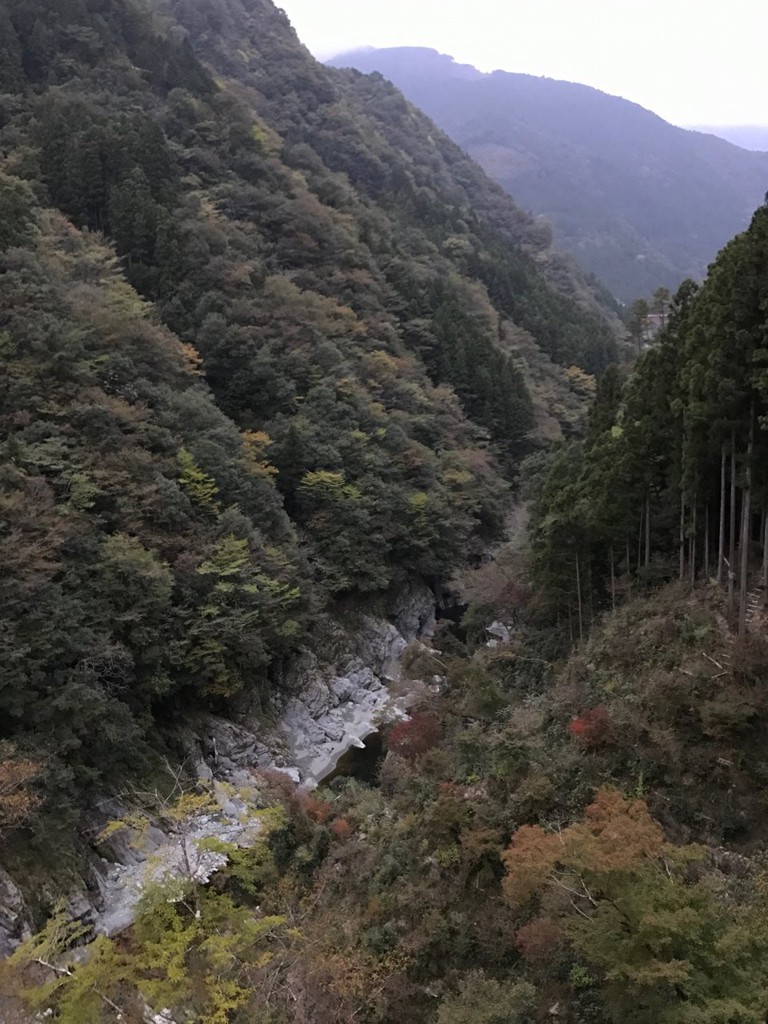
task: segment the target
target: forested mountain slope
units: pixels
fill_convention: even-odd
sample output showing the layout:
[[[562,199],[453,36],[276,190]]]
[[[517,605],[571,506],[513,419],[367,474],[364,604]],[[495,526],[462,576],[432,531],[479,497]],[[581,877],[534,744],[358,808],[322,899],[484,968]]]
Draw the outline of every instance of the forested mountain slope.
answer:
[[[606,307],[598,287],[597,299],[574,262],[552,250],[549,231],[517,207],[466,155],[391,86],[321,66],[301,47],[284,15],[265,0],[228,0],[212,5],[158,0],[187,29],[189,45],[217,72],[248,90],[242,95],[277,128],[285,142],[281,157],[302,175],[323,201],[361,219],[365,227],[362,236],[402,304],[398,318],[407,330],[407,318],[433,313],[434,300],[419,304],[415,292],[441,291],[435,281],[453,270],[482,283],[499,314],[532,333],[536,342],[556,363],[581,365],[590,372],[600,372],[615,355],[612,337],[605,330]],[[353,194],[337,194],[328,181],[328,171],[353,185]],[[423,350],[424,342],[412,337],[411,343]],[[305,150],[310,145],[314,159]]]
[[[334,58],[332,65],[380,73],[397,85],[512,195],[518,204],[553,222],[556,244],[570,252],[623,302],[651,293],[660,285],[675,287],[686,277],[700,279],[720,248],[737,231],[743,229],[768,188],[768,154],[748,152],[715,137],[674,127],[636,104],[579,84],[498,71],[484,75],[432,50],[416,48],[364,49]]]
[[[614,350],[612,335],[577,276],[550,254],[524,216],[388,85],[317,66],[268,3],[163,2],[160,23],[128,0],[0,1],[0,561],[0,862],[32,871],[44,852],[57,871],[32,892],[39,930],[0,965],[0,1014],[17,1024],[48,1018],[66,1024],[542,1024],[763,1024],[768,1004],[765,844],[766,626],[759,596],[737,608],[764,573],[768,206],[724,249],[704,284],[680,287],[659,340],[628,379],[606,366],[582,435],[536,452],[546,400],[565,426]],[[180,724],[268,705],[292,661],[352,610],[387,614],[408,580],[444,581],[459,568],[467,613],[401,657],[402,685],[412,686],[410,716],[389,728],[375,786],[340,776],[312,794],[244,754],[247,784],[224,785],[217,752],[185,774]],[[121,843],[127,859],[150,840],[158,818],[184,849],[181,874],[163,879],[150,857],[143,898],[118,936],[95,935],[71,886],[71,837],[83,828],[94,844]],[[511,474],[531,507],[530,558],[486,560],[509,510]],[[128,816],[105,829],[83,811],[117,791]],[[212,834],[225,804],[252,837],[247,845]],[[0,929],[26,910],[0,869]],[[564,272],[578,304],[551,283]]]
[[[526,383],[532,370],[513,350],[516,336],[533,357],[538,399],[561,406],[567,427],[580,400],[557,362],[600,372],[615,354],[613,330],[579,277],[539,240],[535,225],[395,91],[323,69],[300,46],[283,15],[267,3],[187,3],[155,20],[134,0],[0,2],[0,130],[2,417],[2,588],[0,734],[10,756],[31,756],[52,780],[44,810],[66,828],[74,803],[126,771],[136,772],[170,739],[183,710],[265,699],[310,623],[342,601],[387,594],[410,578],[440,579],[501,531],[508,476],[531,445],[537,411]],[[217,63],[217,79],[195,56]]]
[[[733,238],[716,259],[703,285],[685,281],[674,298],[670,316],[657,344],[643,356],[625,383],[614,369],[602,377],[584,441],[552,454],[541,468],[533,534],[538,599],[568,615],[608,603],[620,577],[625,588],[635,576],[647,580],[714,578],[729,585],[728,611],[743,636],[752,604],[757,612],[768,580],[768,487],[765,426],[768,409],[766,326],[768,319],[768,204],[758,208],[747,231]]]

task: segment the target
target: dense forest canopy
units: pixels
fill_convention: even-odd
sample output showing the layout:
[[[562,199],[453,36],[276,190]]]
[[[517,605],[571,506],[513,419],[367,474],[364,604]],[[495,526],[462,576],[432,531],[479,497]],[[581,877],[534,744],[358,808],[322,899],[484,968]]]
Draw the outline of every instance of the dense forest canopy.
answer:
[[[569,393],[568,377],[552,361],[600,373],[617,351],[612,328],[577,273],[558,263],[527,218],[391,87],[323,69],[303,50],[283,15],[267,3],[160,3],[154,15],[134,0],[0,3],[0,130],[2,417],[3,590],[1,735],[21,752],[44,759],[55,788],[78,790],[135,769],[163,745],[156,731],[175,721],[180,708],[218,706],[236,696],[265,702],[286,657],[305,641],[308,624],[339,601],[389,592],[411,578],[438,580],[501,532],[509,476],[535,441],[536,401],[529,366],[508,342],[512,327],[525,337],[556,390]],[[65,818],[71,802],[53,795],[48,808]]]

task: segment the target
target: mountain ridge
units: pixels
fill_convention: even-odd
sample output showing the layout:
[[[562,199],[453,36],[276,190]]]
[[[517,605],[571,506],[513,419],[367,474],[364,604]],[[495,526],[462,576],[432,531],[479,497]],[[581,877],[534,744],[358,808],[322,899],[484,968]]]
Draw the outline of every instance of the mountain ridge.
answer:
[[[710,134],[726,140],[744,149],[761,152],[768,152],[768,126],[762,125],[748,125],[695,125],[687,126],[688,130],[706,134]]]
[[[625,302],[663,285],[675,288],[685,277],[701,278],[718,251],[735,232],[744,228],[768,187],[768,156],[739,149],[724,140],[676,127],[637,104],[583,85],[501,71],[479,74],[479,78],[456,77],[452,58],[419,47],[351,52],[332,59],[332,67],[351,65],[364,73],[378,72],[394,81],[496,179],[524,207],[553,223],[556,243],[571,253]]]

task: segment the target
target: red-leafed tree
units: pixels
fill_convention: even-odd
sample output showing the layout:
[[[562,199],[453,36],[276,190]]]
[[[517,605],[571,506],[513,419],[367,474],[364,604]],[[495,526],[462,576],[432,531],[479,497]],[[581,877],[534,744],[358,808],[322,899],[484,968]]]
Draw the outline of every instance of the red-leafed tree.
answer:
[[[442,727],[438,719],[426,713],[415,713],[411,718],[396,724],[389,733],[388,742],[389,749],[410,760],[414,760],[439,744],[442,739],[443,733]]]
[[[540,917],[533,920],[519,929],[515,937],[515,946],[526,959],[533,963],[543,962],[547,959],[555,948],[563,942],[565,938],[563,924],[548,917]]]
[[[599,746],[607,742],[610,732],[610,721],[607,709],[600,705],[583,712],[569,723],[568,729],[571,735],[585,748],[591,748]]]

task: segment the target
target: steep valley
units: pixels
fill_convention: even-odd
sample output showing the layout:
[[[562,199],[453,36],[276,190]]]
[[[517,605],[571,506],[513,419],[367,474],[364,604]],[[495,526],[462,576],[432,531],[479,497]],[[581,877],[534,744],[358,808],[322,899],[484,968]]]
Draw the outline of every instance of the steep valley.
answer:
[[[266,734],[292,692],[289,680],[334,637],[343,614],[396,618],[398,597],[410,585],[447,579],[456,566],[478,557],[501,533],[510,475],[537,438],[575,431],[595,373],[615,358],[617,325],[573,266],[551,251],[532,223],[458,150],[389,88],[369,94],[313,61],[270,3],[159,4],[155,18],[129,0],[86,0],[63,7],[27,0],[0,6],[3,67],[1,130],[2,505],[3,611],[0,699],[6,801],[4,862],[21,867],[41,922],[59,887],[77,889],[88,876],[85,820],[103,795],[165,785],[166,767],[186,759],[185,728],[209,715],[252,721]],[[365,690],[372,711],[382,700],[370,686],[352,686],[344,701]],[[346,727],[332,712],[327,724],[339,743]],[[11,906],[7,929],[18,938],[21,919]],[[357,670],[378,673],[382,665],[363,659]],[[297,704],[305,729],[320,728]]]
[[[315,62],[270,0],[0,0],[0,958],[0,1022],[14,1024],[598,1024],[762,1024],[768,1010],[765,844],[768,510],[764,429],[767,415],[768,206],[719,255],[702,285],[686,280],[671,299],[662,332],[630,368],[611,301],[483,171],[389,82]],[[358,774],[338,762],[375,731],[379,743]]]

